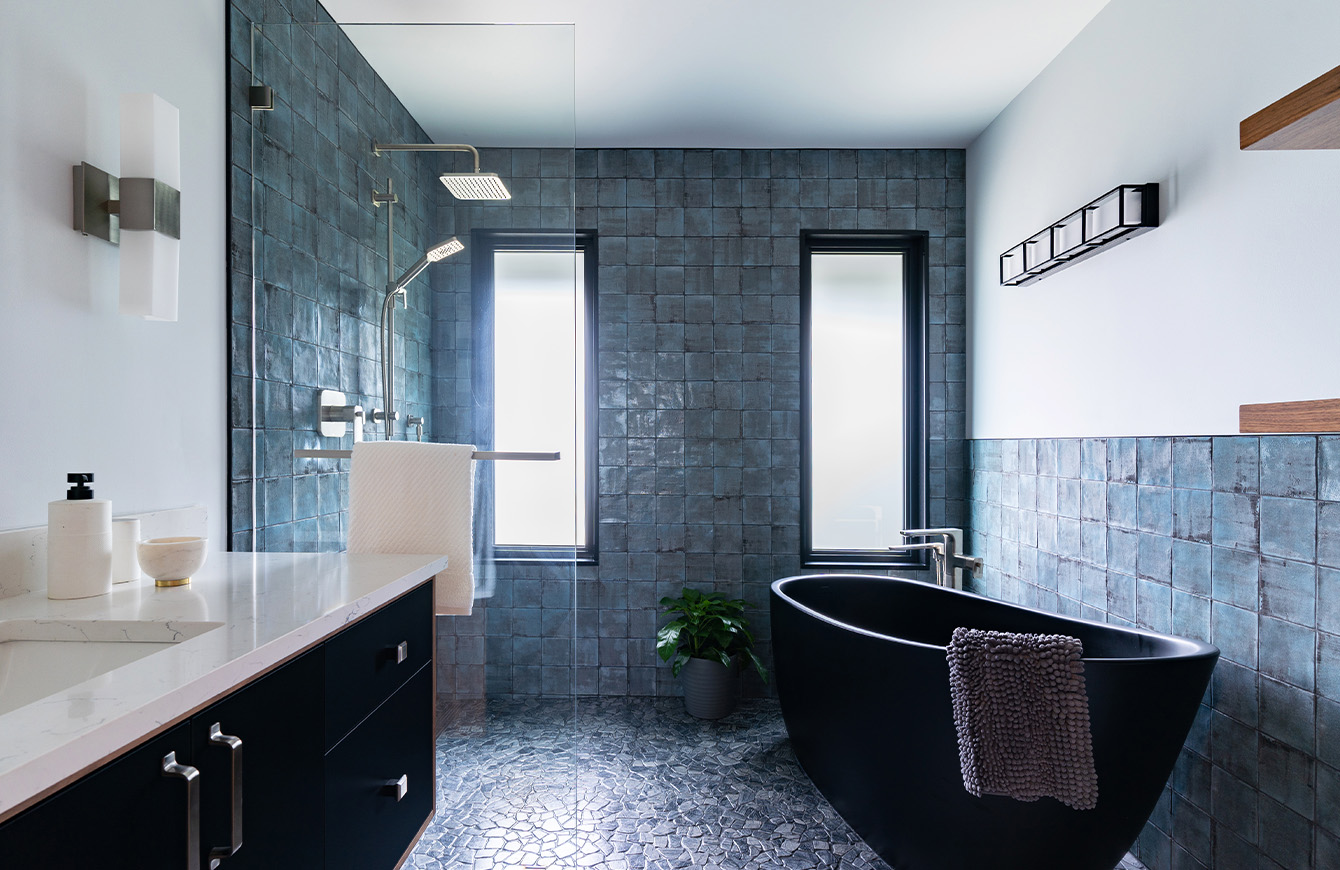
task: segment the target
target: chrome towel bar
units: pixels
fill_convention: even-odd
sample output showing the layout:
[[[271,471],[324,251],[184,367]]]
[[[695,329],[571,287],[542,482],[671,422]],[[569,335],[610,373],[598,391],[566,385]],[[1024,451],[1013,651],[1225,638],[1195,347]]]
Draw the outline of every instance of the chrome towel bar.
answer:
[[[558,461],[560,457],[560,452],[524,452],[502,451],[475,451],[472,455],[473,459],[479,461]],[[327,449],[295,449],[294,454],[296,459],[326,458],[337,459],[349,459],[352,455],[352,450]]]

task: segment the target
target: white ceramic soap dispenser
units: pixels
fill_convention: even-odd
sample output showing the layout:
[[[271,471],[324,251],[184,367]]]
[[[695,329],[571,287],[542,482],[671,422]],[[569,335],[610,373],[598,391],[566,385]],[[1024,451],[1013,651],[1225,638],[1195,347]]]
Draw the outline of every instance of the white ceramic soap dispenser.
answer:
[[[104,499],[95,499],[93,491],[88,485],[93,482],[93,473],[70,473],[67,477],[70,486],[65,499],[49,503],[47,555],[47,596],[52,599],[68,599],[90,597],[110,593],[112,584],[112,558],[113,546],[111,501]]]

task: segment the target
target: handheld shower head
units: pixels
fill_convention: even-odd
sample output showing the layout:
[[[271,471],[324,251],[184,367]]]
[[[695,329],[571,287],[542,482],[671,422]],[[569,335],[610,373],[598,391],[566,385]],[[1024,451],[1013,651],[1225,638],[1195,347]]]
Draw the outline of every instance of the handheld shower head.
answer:
[[[388,288],[388,296],[400,292],[422,272],[429,264],[438,262],[452,255],[464,250],[464,245],[457,237],[453,236],[432,246],[394,282]]]
[[[464,250],[464,245],[457,237],[453,236],[436,244],[428,249],[425,253],[426,258],[431,262],[437,262],[456,253],[458,253]]]

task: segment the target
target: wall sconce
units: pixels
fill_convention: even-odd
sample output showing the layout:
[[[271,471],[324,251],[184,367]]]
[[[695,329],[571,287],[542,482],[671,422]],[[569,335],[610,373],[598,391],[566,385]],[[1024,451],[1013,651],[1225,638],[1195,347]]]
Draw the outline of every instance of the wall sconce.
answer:
[[[1047,274],[1091,256],[1106,245],[1135,236],[1159,225],[1159,185],[1154,183],[1119,186],[1000,255],[1000,284],[1007,286],[1018,286],[1032,283]]]
[[[156,320],[177,321],[178,302],[180,227],[180,142],[178,109],[154,94],[124,94],[120,99],[121,177],[114,176],[85,162],[74,166],[74,230],[120,245],[120,312]]]

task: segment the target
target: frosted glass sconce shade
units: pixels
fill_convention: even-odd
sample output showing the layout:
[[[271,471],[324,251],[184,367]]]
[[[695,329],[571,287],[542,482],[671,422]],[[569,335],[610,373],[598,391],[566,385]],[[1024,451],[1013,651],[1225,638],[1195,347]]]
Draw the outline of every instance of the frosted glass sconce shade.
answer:
[[[165,196],[162,187],[176,193],[181,188],[179,111],[155,94],[126,94],[121,96],[122,251],[120,266],[120,313],[160,320],[176,321],[178,312],[179,246],[179,199],[173,204],[171,195]],[[127,226],[126,200],[132,180],[143,189],[139,193],[140,202],[153,202],[151,217],[134,222],[136,226]],[[176,212],[175,221],[160,212],[173,207]]]
[[[120,245],[120,312],[150,319],[176,321],[178,309],[181,177],[179,111],[155,94],[125,94],[120,101],[121,145],[121,175],[119,179],[86,163],[75,167],[75,229]]]
[[[178,314],[179,240],[153,232],[131,232],[122,235],[120,263],[120,313],[156,320],[177,321]]]
[[[121,176],[125,178],[152,178],[179,190],[181,185],[179,110],[155,94],[123,94],[120,99]]]
[[[1105,245],[1130,238],[1159,225],[1159,185],[1154,183],[1119,186],[1015,246],[1000,256],[1000,284],[1007,286],[1017,286],[1031,283],[1050,273],[1093,255]]]

